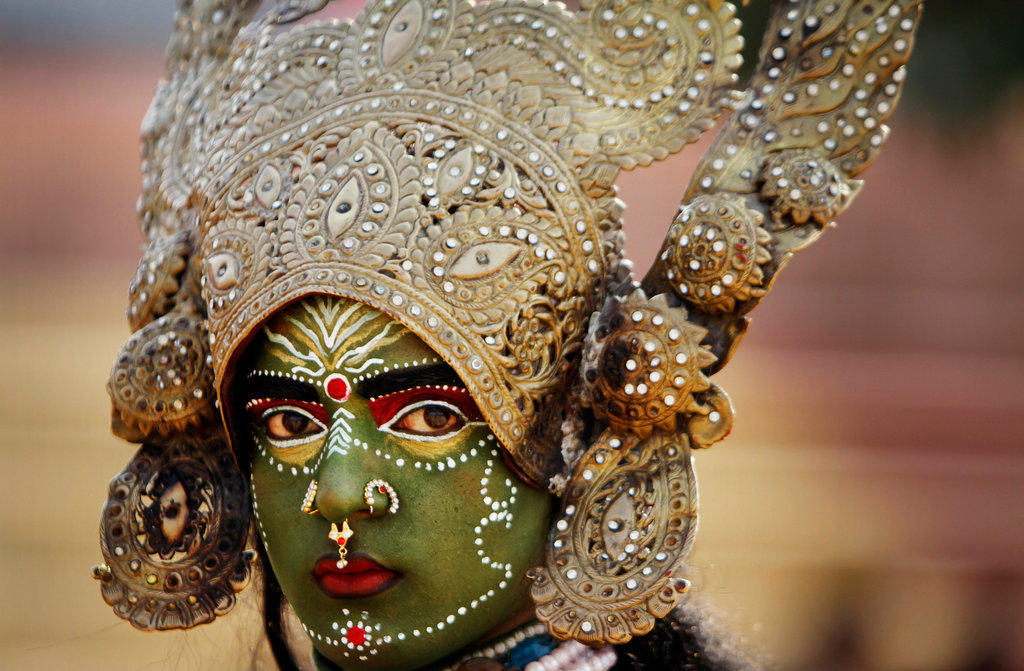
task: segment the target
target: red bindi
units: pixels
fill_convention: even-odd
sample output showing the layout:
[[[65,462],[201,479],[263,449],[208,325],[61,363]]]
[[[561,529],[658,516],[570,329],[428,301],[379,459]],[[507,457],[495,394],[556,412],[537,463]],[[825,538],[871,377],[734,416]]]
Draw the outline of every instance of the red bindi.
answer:
[[[335,372],[325,379],[323,384],[325,392],[331,400],[338,402],[344,402],[350,397],[351,391],[350,384],[344,376]]]

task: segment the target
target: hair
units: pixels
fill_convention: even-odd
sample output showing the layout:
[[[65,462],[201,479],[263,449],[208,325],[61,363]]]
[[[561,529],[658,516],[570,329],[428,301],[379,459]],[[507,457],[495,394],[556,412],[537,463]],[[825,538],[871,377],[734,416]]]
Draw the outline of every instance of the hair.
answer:
[[[264,634],[273,656],[275,663],[280,671],[300,671],[300,667],[293,656],[284,625],[283,613],[286,602],[283,592],[270,566],[266,551],[260,538],[257,545],[262,576],[262,614]]]
[[[667,661],[672,660],[671,668],[677,671],[752,671],[765,666],[764,660],[757,660],[745,651],[735,635],[723,626],[711,609],[690,599],[680,603],[672,613],[657,622],[652,631],[616,648],[618,660],[612,671],[665,671]]]

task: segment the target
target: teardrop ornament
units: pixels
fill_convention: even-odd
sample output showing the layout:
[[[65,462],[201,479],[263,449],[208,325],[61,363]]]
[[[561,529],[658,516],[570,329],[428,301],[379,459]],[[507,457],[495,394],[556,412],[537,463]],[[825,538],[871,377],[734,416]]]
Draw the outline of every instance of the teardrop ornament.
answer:
[[[384,66],[389,67],[401,59],[412,47],[423,25],[424,17],[422,4],[415,2],[409,2],[397,12],[387,28],[382,41],[381,58]]]
[[[327,226],[329,234],[336,239],[351,227],[358,218],[363,208],[364,195],[359,180],[353,175],[344,183],[331,203],[327,215]]]
[[[275,201],[279,199],[282,189],[282,183],[281,174],[275,166],[268,164],[261,169],[257,177],[254,187],[255,195],[258,202],[265,208],[270,209]]]

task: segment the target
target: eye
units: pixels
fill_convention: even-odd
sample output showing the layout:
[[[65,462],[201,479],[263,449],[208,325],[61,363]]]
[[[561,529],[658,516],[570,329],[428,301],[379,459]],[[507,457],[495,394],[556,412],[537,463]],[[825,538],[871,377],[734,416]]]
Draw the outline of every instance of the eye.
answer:
[[[388,394],[369,401],[370,410],[375,422],[381,430],[403,438],[431,441],[445,439],[456,434],[469,423],[483,422],[483,417],[472,398],[464,388],[442,385],[416,387]]]
[[[268,441],[276,447],[281,448],[293,447],[307,444],[321,438],[326,431],[326,412],[320,404],[304,402],[265,399],[251,402],[246,408],[252,418],[254,424],[262,429]]]
[[[471,280],[477,280],[494,275],[517,260],[521,249],[516,245],[511,243],[497,242],[486,242],[471,247],[461,254],[454,262],[449,272],[458,279]]]
[[[425,437],[442,438],[456,433],[464,427],[467,422],[466,418],[459,409],[445,402],[437,400],[423,400],[415,403],[401,410],[395,417],[380,428],[391,433]]]

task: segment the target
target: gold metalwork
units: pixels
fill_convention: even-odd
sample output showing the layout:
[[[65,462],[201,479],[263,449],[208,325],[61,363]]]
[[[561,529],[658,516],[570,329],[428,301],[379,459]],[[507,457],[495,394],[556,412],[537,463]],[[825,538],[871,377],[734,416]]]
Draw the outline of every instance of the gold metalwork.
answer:
[[[687,11],[673,1],[623,7],[609,0],[572,14],[558,6],[515,2],[472,5],[452,0],[371,3],[353,24],[305,24],[273,38],[267,19],[248,27],[207,62],[198,82],[189,68],[168,83],[152,114],[175,121],[151,144],[147,165],[165,185],[143,197],[143,216],[148,222],[167,201],[195,203],[198,227],[192,259],[201,272],[217,386],[224,391],[237,346],[269,315],[302,295],[328,293],[361,301],[397,318],[445,357],[462,377],[506,449],[527,477],[540,483],[563,468],[555,437],[534,431],[539,409],[557,414],[588,319],[607,294],[627,278],[612,182],[619,170],[660,159],[698,137],[729,102],[741,41],[730,4],[694,2]],[[183,87],[192,92],[186,107],[204,113],[175,115],[169,106],[182,104]],[[150,238],[178,233],[176,228],[149,226]]]
[[[528,0],[473,4],[460,0],[374,0],[353,23],[305,23],[281,32],[278,27],[322,8],[325,0],[291,0],[250,24],[257,2],[194,1],[181,10],[169,50],[168,73],[143,124],[142,227],[149,245],[131,290],[129,315],[134,334],[112,375],[116,425],[124,437],[170,443],[178,431],[215,428],[209,405],[188,402],[179,410],[153,413],[158,376],[175,369],[197,402],[220,391],[222,419],[230,430],[230,383],[235,357],[253,330],[277,310],[300,297],[319,292],[361,301],[397,319],[439,353],[459,374],[521,474],[564,497],[544,565],[533,571],[537,613],[556,637],[620,643],[648,631],[685,589],[683,559],[696,527],[696,492],[689,452],[722,440],[733,423],[728,396],[707,378],[728,362],[747,326],[746,314],[765,296],[782,266],[844,209],[861,185],[855,178],[877,155],[899,93],[920,10],[920,0],[815,0],[776,3],[755,73],[745,93],[731,91],[741,43],[732,5],[720,0],[584,0],[580,13]],[[620,206],[613,197],[618,172],[666,157],[707,130],[723,108],[735,109],[694,174],[658,259],[638,287],[621,253]],[[209,353],[183,343],[189,366],[170,366],[134,354],[143,341],[162,347],[176,318],[197,320],[189,333],[209,332]]]
[[[742,200],[729,193],[700,194],[690,203],[684,205],[670,228],[661,258],[665,263],[664,279],[690,304],[712,313],[733,311],[737,302],[765,294],[763,268],[772,258],[767,248],[771,239],[769,233],[762,228],[763,215],[756,210],[749,209]]]
[[[390,514],[394,514],[398,512],[400,504],[399,498],[393,486],[383,479],[375,478],[366,483],[364,489],[363,496],[371,514],[374,512],[374,494],[375,490],[387,497],[387,504],[386,511]]]
[[[756,253],[746,255],[749,268],[730,260],[738,275],[729,287],[715,277],[722,291],[714,301],[698,294],[687,277],[689,261],[700,261],[698,272],[714,276],[717,257],[696,258],[680,251],[672,235],[642,284],[649,293],[674,292],[679,301],[695,310],[690,316],[711,330],[705,342],[719,358],[711,373],[725,365],[746,328],[746,314],[759,302],[791,255],[816,240],[833,218],[842,212],[862,185],[855,178],[875,160],[889,131],[884,122],[892,114],[899,97],[921,9],[921,0],[874,2],[866,0],[815,0],[806,2],[777,4],[767,26],[760,61],[747,88],[744,104],[735,111],[700,162],[683,199],[683,210],[672,227],[682,224],[684,215],[710,198],[732,203],[733,208],[747,210],[745,227],[756,236]],[[747,282],[739,282],[744,271]]]
[[[313,508],[315,502],[315,498],[318,490],[318,482],[314,477],[311,481],[303,498],[300,508],[301,512],[313,515],[319,514],[319,510]]]
[[[707,330],[687,320],[685,310],[670,308],[664,295],[648,300],[641,290],[636,290],[626,299],[610,298],[594,320],[584,351],[582,373],[583,380],[582,399],[600,420],[606,421],[613,432],[631,431],[644,438],[656,427],[675,432],[677,416],[698,413],[702,407],[699,398],[711,385],[702,371],[714,362],[714,356],[699,345]]]
[[[213,376],[208,363],[207,332],[203,321],[193,314],[185,315],[175,312],[163,316],[147,324],[131,336],[122,348],[110,375],[108,387],[113,406],[113,425],[115,433],[126,439],[139,441],[215,424],[217,414],[214,404]]]
[[[651,630],[655,620],[671,611],[684,588],[680,583],[683,559],[694,538],[697,517],[696,484],[686,436],[657,430],[644,440],[629,434],[621,435],[609,430],[594,443],[577,465],[563,499],[563,509],[555,524],[545,567],[532,570],[532,592],[539,618],[557,638],[572,638],[585,643],[621,643]]]
[[[346,518],[343,522],[342,528],[339,530],[336,524],[332,522],[330,531],[328,537],[337,543],[338,548],[339,558],[336,564],[338,569],[344,569],[347,565],[347,555],[348,551],[347,544],[348,540],[354,533],[351,529]]]
[[[100,581],[103,598],[117,614],[141,630],[186,628],[210,621],[233,607],[235,595],[249,583],[255,552],[245,549],[251,512],[247,487],[221,434],[201,439],[181,434],[163,445],[145,443],[122,473],[113,479],[101,519],[101,547],[105,564],[94,569],[93,576]]]

